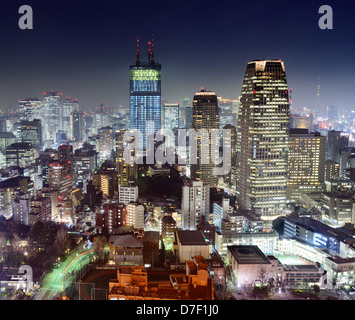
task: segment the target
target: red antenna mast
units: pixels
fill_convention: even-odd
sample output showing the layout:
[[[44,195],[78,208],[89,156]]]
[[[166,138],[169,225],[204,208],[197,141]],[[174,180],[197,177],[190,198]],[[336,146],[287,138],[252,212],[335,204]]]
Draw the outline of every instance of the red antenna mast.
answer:
[[[152,64],[154,64],[154,34],[152,34],[152,45],[151,60]]]
[[[136,58],[137,56],[136,61],[137,66],[139,63],[139,36],[137,36],[137,43]]]
[[[152,62],[151,61],[151,42],[148,42],[148,63]]]

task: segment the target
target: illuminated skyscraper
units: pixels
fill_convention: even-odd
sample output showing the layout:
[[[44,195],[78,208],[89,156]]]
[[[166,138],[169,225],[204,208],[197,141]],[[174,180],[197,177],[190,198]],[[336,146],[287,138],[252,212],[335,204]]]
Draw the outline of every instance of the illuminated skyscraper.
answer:
[[[237,144],[237,178],[236,182],[237,198],[240,206],[245,209],[253,209],[261,215],[262,219],[270,222],[285,212],[286,200],[287,165],[287,154],[289,131],[289,105],[288,88],[284,64],[281,60],[256,60],[248,63],[242,88],[238,117]],[[265,223],[266,228],[270,227],[270,223]]]
[[[313,114],[311,113],[308,115],[304,116],[296,114],[291,114],[290,119],[290,128],[307,129],[311,132],[313,131]]]
[[[165,137],[165,146],[167,147],[176,145],[177,135],[177,130],[179,126],[179,114],[180,104],[176,103],[175,104],[163,103],[162,112],[163,116],[162,118],[162,122],[163,128],[167,130],[171,130],[174,134],[174,137],[171,137],[171,141],[170,142],[169,137]]]
[[[236,142],[237,136],[236,127],[230,124],[227,124],[221,129],[230,130],[231,134],[230,139],[226,139],[225,142],[227,148],[230,148],[231,152],[231,169],[228,174],[227,174],[223,177],[224,179],[224,183],[228,185],[229,188],[233,189],[235,177],[234,178],[234,173],[236,169]]]
[[[347,148],[349,144],[349,133],[338,131],[333,130],[328,132],[327,141],[327,159],[333,161],[337,163],[340,163],[340,156],[342,151],[347,149]]]
[[[63,111],[62,112],[62,129],[65,133],[67,138],[71,136],[71,120],[70,116],[72,112],[77,112],[79,111],[79,107],[78,100],[73,98],[67,97],[66,98],[62,104]],[[76,139],[70,138],[74,141]],[[82,126],[81,129],[82,131]]]
[[[176,103],[176,104],[163,103],[163,124],[164,128],[172,130],[177,129],[179,125],[179,112],[180,104]]]
[[[184,98],[182,105],[180,106],[179,115],[179,127],[188,129],[191,128],[192,118],[192,107],[189,98]]]
[[[102,102],[101,102],[97,108],[94,113],[93,121],[93,125],[95,133],[99,133],[98,132],[101,127],[106,127],[110,125],[110,114],[109,114],[107,109]]]
[[[146,147],[147,135],[155,134],[157,131],[161,129],[161,65],[154,61],[154,42],[148,42],[149,47],[148,52],[148,62],[141,62],[139,59],[139,37],[137,40],[137,59],[135,64],[130,66],[130,129],[138,129],[142,134],[142,143],[139,147],[145,151]]]
[[[74,141],[81,141],[83,138],[83,112],[82,112],[75,110],[70,113],[70,139]]]
[[[318,133],[309,133],[307,129],[290,129],[288,157],[288,170],[287,193],[288,200],[298,201],[303,194],[315,192],[321,192],[325,191],[325,186],[324,182],[325,172],[326,144],[326,137],[322,136]]]
[[[93,174],[93,183],[98,189],[102,191],[105,196],[112,198],[113,196],[115,191],[117,191],[117,177],[115,169],[115,164],[111,165],[110,162],[104,162],[98,171]]]
[[[112,127],[106,126],[108,127],[103,127],[99,129],[98,135],[99,137],[99,141],[97,149],[99,152],[100,160],[104,160],[109,159],[112,151],[113,151],[114,147],[114,131]]]
[[[20,120],[27,120],[31,121],[35,119],[42,119],[40,115],[43,115],[43,105],[42,101],[36,98],[27,98],[29,99],[20,100],[19,103],[19,110]]]
[[[215,166],[212,160],[212,149],[219,150],[219,140],[217,145],[212,144],[212,139],[211,130],[215,129],[219,130],[219,113],[216,92],[206,91],[202,88],[201,91],[196,93],[193,100],[192,128],[197,132],[197,164],[190,164],[191,172],[191,179],[208,183],[212,187],[216,186],[217,182],[217,176],[213,175],[213,169]],[[200,129],[206,129],[209,134],[208,140],[202,139],[198,132]],[[203,161],[209,162],[204,165]]]
[[[43,93],[44,99],[43,97],[44,113],[44,121],[43,121],[45,140],[49,140],[56,143],[56,135],[57,131],[62,130],[63,114],[62,97],[62,93],[54,91],[53,91]]]
[[[34,119],[33,121],[21,120],[21,141],[24,143],[31,143],[34,147],[38,149],[42,147],[42,131],[41,120],[39,119]]]
[[[128,144],[124,142],[124,138],[125,129],[120,130],[116,131],[116,154],[117,152],[116,161],[117,181],[118,185],[117,190],[118,190],[120,186],[130,186],[137,180],[138,176],[138,172],[137,163],[129,164],[126,163],[124,157],[124,151]]]
[[[66,194],[70,194],[72,191],[72,166],[71,161],[54,161],[50,163],[48,170],[48,180],[47,178],[48,185],[51,190],[57,190],[62,197]]]
[[[339,108],[336,106],[328,106],[326,107],[327,113],[327,117],[333,121],[337,121],[338,120],[339,112]]]
[[[225,125],[229,124],[233,126],[237,127],[237,113],[235,110],[238,103],[238,100],[227,99],[220,97],[218,97],[218,103],[220,115],[220,129],[223,129]]]

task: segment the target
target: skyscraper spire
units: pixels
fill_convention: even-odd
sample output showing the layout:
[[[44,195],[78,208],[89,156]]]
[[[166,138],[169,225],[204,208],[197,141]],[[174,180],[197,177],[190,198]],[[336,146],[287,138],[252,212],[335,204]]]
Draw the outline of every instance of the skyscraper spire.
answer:
[[[152,34],[152,44],[151,59],[151,63],[154,64],[154,34]]]
[[[137,43],[136,58],[137,56],[136,61],[137,66],[139,63],[139,36],[137,36]]]
[[[148,42],[148,62],[150,65],[151,61],[151,42]]]

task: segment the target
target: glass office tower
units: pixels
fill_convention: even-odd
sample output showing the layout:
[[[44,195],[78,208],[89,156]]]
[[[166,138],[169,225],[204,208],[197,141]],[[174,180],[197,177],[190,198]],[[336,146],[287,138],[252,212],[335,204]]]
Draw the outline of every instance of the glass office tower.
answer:
[[[219,150],[219,141],[217,142],[212,141],[211,129],[219,130],[219,114],[217,96],[215,92],[202,90],[195,93],[193,101],[192,128],[197,132],[202,129],[206,129],[209,135],[206,141],[199,135],[197,135],[197,164],[190,164],[191,175],[191,179],[208,183],[210,187],[215,187],[217,184],[218,177],[213,174],[213,169],[216,165],[213,160],[212,155],[212,150]],[[208,160],[204,164],[202,160]]]
[[[176,104],[163,103],[163,126],[168,129],[173,130],[177,129],[179,126],[179,114],[180,104],[176,103]]]
[[[137,59],[136,64],[130,66],[130,129],[136,129],[140,131],[143,136],[141,148],[146,152],[146,140],[147,135],[155,134],[159,130],[161,129],[161,64],[154,62],[154,51],[151,51],[149,46],[148,62],[139,62],[139,53],[138,40],[137,43]]]
[[[236,188],[239,205],[246,209],[254,209],[265,222],[265,229],[271,228],[271,222],[280,215],[285,213],[286,203],[287,173],[287,156],[289,133],[289,124],[290,118],[288,88],[284,64],[281,60],[256,60],[248,63],[242,88],[238,117],[237,144],[237,167]]]
[[[288,155],[288,170],[287,193],[287,199],[299,203],[303,194],[314,193],[320,193],[325,191],[325,185],[324,181],[325,173],[326,149],[326,136],[321,136],[319,132],[314,132],[310,133],[307,129],[294,129],[290,128]]]

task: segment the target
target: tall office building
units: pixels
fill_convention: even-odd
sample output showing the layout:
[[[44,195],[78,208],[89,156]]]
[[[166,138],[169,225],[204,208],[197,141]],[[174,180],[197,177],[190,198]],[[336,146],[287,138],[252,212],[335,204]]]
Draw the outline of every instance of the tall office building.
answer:
[[[62,93],[55,91],[52,91],[43,93],[44,117],[43,125],[44,127],[45,140],[56,142],[56,132],[62,130],[63,116]]]
[[[117,191],[117,177],[115,169],[115,165],[110,162],[104,162],[100,168],[93,174],[93,183],[98,189],[102,191],[105,196],[112,198],[114,195],[115,191]]]
[[[337,131],[333,130],[328,132],[327,141],[327,159],[333,161],[337,163],[340,163],[340,156],[342,151],[347,149],[347,148],[349,144],[349,134],[345,132]]]
[[[76,110],[71,112],[69,117],[70,121],[69,134],[70,132],[69,139],[75,141],[82,141],[83,139],[83,132],[84,128],[83,119],[84,113]]]
[[[309,133],[307,129],[290,129],[288,157],[288,170],[287,193],[288,200],[295,201],[297,202],[303,194],[315,192],[321,192],[325,191],[324,176],[325,178],[326,137],[321,135],[317,132]]]
[[[89,145],[85,145],[80,149],[75,150],[73,157],[74,161],[73,160],[74,170],[74,180],[77,184],[77,186],[85,187],[86,181],[91,179],[93,171],[97,166],[98,162],[97,157],[98,153]]]
[[[271,221],[285,212],[286,200],[287,165],[287,154],[289,131],[289,105],[288,88],[284,64],[281,60],[255,60],[248,63],[242,88],[238,117],[237,150],[237,173],[236,187],[238,204],[245,209],[253,209],[260,214],[265,223],[266,230],[271,226]]]
[[[102,102],[101,102],[97,108],[94,113],[93,120],[93,128],[95,133],[98,133],[98,131],[101,127],[105,127],[110,125],[110,114],[109,114],[107,109]]]
[[[103,127],[99,129],[98,133],[99,139],[97,149],[99,153],[100,159],[103,160],[110,158],[111,154],[111,153],[114,149],[114,133],[115,135],[113,128],[109,126],[105,127]]]
[[[9,132],[0,132],[0,151],[3,153],[5,153],[7,147],[14,143],[16,143],[16,137],[13,133]]]
[[[236,127],[230,124],[226,124],[222,129],[226,130],[230,130],[231,136],[230,134],[230,139],[225,139],[225,147],[230,148],[231,152],[231,167],[229,172],[224,176],[223,175],[224,181],[224,183],[231,189],[233,189],[235,177],[234,179],[234,173],[236,169],[236,151],[237,145],[236,147],[237,134]]]
[[[78,112],[79,110],[79,104],[77,99],[66,97],[67,98],[63,99],[62,106],[62,130],[65,134],[68,139],[69,136],[70,139],[71,134],[71,118],[70,116],[72,112]]]
[[[167,103],[163,103],[162,110],[162,125],[164,129],[173,131],[174,136],[172,137],[166,136],[165,139],[165,146],[168,147],[172,147],[176,145],[177,139],[177,130],[179,127],[179,116],[180,104],[177,103],[173,104]]]
[[[37,148],[38,149],[42,148],[42,129],[41,120],[39,119],[35,119],[31,121],[25,120],[21,120],[21,142],[26,143],[31,143],[33,147]]]
[[[26,120],[31,121],[35,119],[41,119],[41,115],[43,114],[43,105],[42,101],[36,98],[26,98],[28,99],[19,100],[19,112],[20,120]]]
[[[117,191],[120,186],[130,186],[137,180],[138,176],[138,170],[137,163],[129,164],[125,162],[124,155],[124,151],[128,144],[124,140],[124,134],[126,130],[122,129],[117,131],[116,132],[116,154],[117,152],[116,161],[116,166],[118,187]]]
[[[147,135],[152,135],[161,129],[161,65],[154,60],[154,42],[148,42],[148,62],[140,62],[139,37],[137,40],[136,64],[130,66],[130,129],[138,129],[142,134],[142,144],[138,147],[143,150],[143,154],[145,154],[147,143]]]
[[[333,121],[337,121],[339,116],[339,108],[336,106],[328,106],[326,107],[327,115],[328,119],[331,119]]]
[[[220,114],[220,129],[223,129],[224,126],[228,124],[237,127],[237,112],[235,112],[235,106],[238,101],[236,100],[228,99],[220,97],[218,97],[218,103]]]
[[[163,124],[163,127],[172,130],[177,129],[179,126],[179,114],[180,104],[178,103],[173,104],[169,103],[163,103],[163,116],[162,120]]]
[[[197,133],[197,163],[190,165],[191,175],[191,179],[208,183],[212,187],[217,186],[217,176],[213,175],[213,168],[216,166],[213,162],[212,155],[212,151],[219,150],[219,141],[215,144],[212,143],[211,129],[215,129],[219,130],[219,113],[216,93],[211,91],[206,91],[202,88],[200,92],[198,92],[194,95],[193,104],[192,127]],[[197,132],[201,129],[206,129],[209,134],[209,139],[203,139]],[[191,158],[192,154],[190,152],[190,164],[192,160]],[[203,164],[204,160],[207,164]]]
[[[192,118],[192,107],[189,98],[184,98],[182,105],[180,105],[179,116],[179,127],[188,129],[191,128]]]
[[[31,143],[14,143],[7,147],[5,152],[6,156],[6,167],[16,166],[22,168],[26,168],[31,166],[35,164],[39,156],[38,151]]]
[[[196,226],[204,221],[209,222],[210,204],[210,189],[209,185],[201,181],[192,181],[191,183],[187,183],[183,186],[181,207],[182,213],[182,230],[196,230]]]
[[[62,145],[58,147],[58,160],[61,161],[72,161],[73,159],[73,146],[71,145]]]
[[[309,115],[305,115],[291,114],[290,119],[290,128],[304,129],[308,129],[309,133],[313,131],[313,115],[311,112]]]
[[[48,169],[48,176],[47,180],[50,190],[58,191],[62,198],[66,194],[71,194],[72,190],[72,165],[71,161],[52,161]]]

